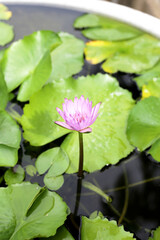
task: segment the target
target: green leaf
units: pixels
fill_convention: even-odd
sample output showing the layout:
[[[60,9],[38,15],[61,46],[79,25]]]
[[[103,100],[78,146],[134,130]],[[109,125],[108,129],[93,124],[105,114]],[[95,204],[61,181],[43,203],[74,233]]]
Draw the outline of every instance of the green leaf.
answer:
[[[98,74],[94,76],[81,77],[76,80],[71,78],[66,80],[60,79],[62,80],[47,85],[40,91],[32,96],[29,104],[26,104],[24,108],[24,113],[20,120],[24,130],[24,138],[29,141],[31,145],[40,146],[52,141],[62,136],[71,131],[54,124],[54,121],[59,121],[61,118],[56,110],[56,107],[62,108],[62,104],[65,97],[74,100],[75,96],[80,97],[82,94],[86,98],[93,102],[93,106],[100,102],[102,102],[100,109],[100,114],[95,122],[92,126],[92,133],[84,134],[84,170],[91,172],[100,169],[107,164],[115,164],[122,158],[126,157],[133,149],[129,143],[126,136],[126,125],[129,113],[134,104],[134,102],[129,92],[119,87],[118,82],[113,78],[108,75]],[[71,162],[68,170],[66,171],[69,173],[77,171],[78,167],[79,145],[77,132],[72,132],[64,141],[62,145],[63,150],[67,153]]]
[[[41,89],[42,87],[48,79],[51,73],[52,68],[51,63],[51,61],[50,52],[46,52],[46,53],[42,58],[38,64],[35,68],[33,73],[27,77],[20,87],[17,98],[18,100],[23,102],[29,100],[30,98],[33,94],[34,93]]]
[[[9,92],[13,90],[18,87],[22,83],[23,83],[21,87],[20,92],[19,98],[23,100],[22,94],[25,93],[25,101],[30,95],[29,91],[34,92],[39,89],[44,84],[47,79],[43,80],[44,75],[46,72],[49,77],[50,67],[50,60],[47,52],[51,51],[55,48],[61,43],[60,39],[57,34],[51,31],[47,31],[43,30],[44,31],[38,31],[28,36],[25,36],[23,39],[13,43],[6,51],[2,63],[2,67],[5,79],[7,86]],[[42,78],[40,83],[40,87],[36,82],[40,79],[40,75]],[[47,69],[40,69],[40,67],[46,67],[47,62],[49,64]],[[34,90],[31,88],[34,87]]]
[[[0,34],[1,32],[0,37],[0,46],[4,46],[5,45],[11,41],[12,41],[12,40],[14,36],[13,27],[10,25],[6,23],[2,22],[0,22]]]
[[[61,32],[58,34],[63,43],[55,49],[51,54],[52,62],[52,69],[53,69],[52,73],[48,82],[52,82],[54,80],[58,80],[62,78],[67,78],[79,72],[81,69],[83,65],[84,61],[83,59],[84,43],[82,40],[76,38],[72,35],[67,33]]]
[[[154,231],[153,235],[153,239],[151,236],[149,239],[150,240],[159,240],[160,238],[160,227],[159,227]]]
[[[151,96],[160,97],[160,76],[159,78],[155,78],[154,80],[149,81],[147,85],[143,85],[142,90],[142,98],[145,98]]]
[[[21,183],[24,179],[25,175],[24,169],[19,165],[16,165],[14,168],[10,169],[9,169],[5,172],[4,177],[6,184],[9,185],[17,183]]]
[[[62,175],[58,176],[55,177],[50,174],[46,174],[44,178],[44,183],[48,189],[56,191],[57,190],[62,187],[63,183],[64,183],[64,179]]]
[[[1,4],[0,5],[0,19],[3,20],[7,20],[11,18],[12,14],[12,12],[10,11],[8,11],[8,9],[5,5]]]
[[[103,70],[110,73],[114,73],[118,71],[133,73],[139,73],[144,70],[151,68],[157,63],[160,58],[160,41],[152,36],[145,34],[141,36],[130,40],[124,41],[111,42],[107,41],[92,41],[87,43],[85,51],[86,59],[93,64],[97,64],[105,60],[106,60],[102,65]]]
[[[44,152],[40,155],[39,156],[36,161],[36,167],[39,173],[39,174],[43,174],[48,170],[49,170],[45,176],[44,178],[44,182],[48,189],[49,188],[51,190],[56,190],[60,188],[63,185],[64,181],[62,174],[65,172],[69,165],[69,160],[67,155],[61,148],[57,147],[56,148],[50,149]]]
[[[132,144],[137,147],[141,151],[142,151],[149,147],[153,144],[153,145],[150,151],[151,155],[153,152],[155,159],[155,160],[160,161],[159,157],[157,158],[159,151],[160,128],[160,98],[153,97],[149,97],[137,103],[137,104],[132,110],[128,119],[127,136],[131,143]]]
[[[48,238],[47,239],[50,240],[74,240],[74,239],[67,229],[66,230],[65,226],[61,226],[63,227],[60,227],[57,231],[55,236]],[[47,240],[45,239],[47,238],[39,238],[39,240]]]
[[[90,39],[97,40],[103,40],[114,41],[128,39],[133,38],[138,36],[143,33],[139,30],[133,27],[121,22],[112,19],[97,15],[93,14],[86,14],[77,18],[74,23],[74,27],[79,29],[83,28],[87,28],[81,32],[86,37]]]
[[[66,205],[58,194],[41,189],[37,184],[26,183],[11,185],[7,188],[0,188],[0,196],[2,204],[0,206],[0,240],[13,240],[30,239],[38,237],[38,236],[45,237],[53,236],[56,232],[57,228],[61,226],[64,222],[67,216],[67,207]]]
[[[133,238],[133,234],[125,231],[123,227],[123,226],[118,227],[116,222],[114,221],[110,221],[106,218],[102,218],[99,216],[93,219],[89,219],[86,217],[82,216],[81,238],[81,240],[91,240],[89,239],[96,240],[132,240],[136,238]]]
[[[137,82],[137,83],[140,89],[141,88],[142,88],[143,85],[149,83],[151,81],[156,81],[159,77],[160,79],[160,60],[157,64],[150,69],[147,70],[140,73],[141,75],[133,79]]]
[[[2,75],[1,67],[0,69],[0,110],[5,109],[8,101],[8,95],[6,83],[5,84],[3,73]]]
[[[4,111],[0,111],[0,166],[8,166],[12,167],[17,163],[18,159],[18,151],[20,144],[21,136],[21,132],[18,126],[14,120],[10,117],[8,113]]]
[[[28,175],[32,176],[36,175],[37,171],[35,167],[32,165],[28,165],[24,168],[26,168],[26,171]]]

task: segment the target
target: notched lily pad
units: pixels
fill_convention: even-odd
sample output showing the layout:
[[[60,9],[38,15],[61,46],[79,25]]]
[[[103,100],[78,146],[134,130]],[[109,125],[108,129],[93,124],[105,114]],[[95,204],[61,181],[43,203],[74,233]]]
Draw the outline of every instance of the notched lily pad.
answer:
[[[104,240],[108,239],[117,240],[131,240],[135,239],[132,233],[128,232],[125,231],[123,226],[119,226],[118,228],[116,221],[110,221],[102,216],[98,215],[100,216],[98,216],[94,218],[89,218],[82,216],[81,231],[81,239],[84,240],[91,240],[89,239],[96,240]]]
[[[29,99],[32,94],[40,89],[45,83],[48,79],[50,75],[52,67],[51,66],[50,52],[55,48],[61,43],[60,39],[56,33],[49,31],[41,30],[43,31],[38,31],[28,36],[25,36],[23,39],[13,43],[5,52],[4,57],[2,63],[2,68],[7,86],[9,92],[15,89],[21,84],[20,90],[18,94],[18,99],[21,101],[25,101]]]
[[[55,147],[55,148],[47,150],[40,155],[39,156],[36,161],[36,167],[39,173],[39,174],[43,174],[47,171],[49,171],[45,174],[44,181],[45,185],[51,190],[56,190],[60,188],[63,184],[64,183],[64,179],[62,175],[67,169],[69,165],[69,159],[67,155],[61,148],[57,147]]]
[[[160,238],[160,227],[158,227],[153,233],[153,237],[150,237],[149,240],[159,240]]]
[[[153,157],[155,160],[160,161],[160,108],[160,98],[154,97],[149,97],[137,103],[131,112],[128,119],[127,134],[128,138],[133,145],[137,147],[141,152],[151,146],[149,152]]]
[[[151,81],[155,81],[160,78],[160,61],[152,68],[147,70],[140,73],[141,75],[133,79],[137,82],[137,83],[139,87],[140,88],[144,87],[142,86],[147,84]]]
[[[10,116],[7,112],[3,111],[0,111],[0,166],[7,166],[14,167],[18,160],[18,151],[20,144],[21,136],[21,132],[18,125],[16,123]]]
[[[0,200],[1,198],[0,213],[1,216],[0,221],[0,240],[11,240],[32,239],[38,237],[38,236],[45,237],[53,236],[58,228],[63,224],[67,216],[67,206],[60,196],[57,194],[41,188],[36,184],[27,183],[18,184],[12,185],[6,188],[0,188]]]
[[[143,33],[139,30],[133,27],[121,22],[112,19],[97,15],[93,14],[86,14],[82,16],[81,16],[76,19],[74,23],[74,27],[80,29],[84,28],[86,29],[82,30],[82,34],[86,37],[93,40],[100,40],[115,41],[119,40],[130,39],[138,36]]]
[[[118,82],[113,78],[108,75],[98,74],[94,76],[81,77],[76,80],[71,78],[64,80],[62,79],[51,84],[46,85],[43,89],[31,97],[30,103],[25,105],[24,110],[24,114],[19,121],[21,122],[24,130],[24,138],[29,141],[30,141],[31,145],[40,146],[52,141],[72,131],[63,128],[55,124],[54,121],[60,121],[61,118],[56,110],[56,107],[62,108],[62,104],[65,97],[73,100],[77,95],[78,99],[82,94],[86,98],[93,102],[93,106],[100,102],[102,102],[99,112],[100,114],[95,122],[92,126],[92,133],[84,134],[84,170],[91,172],[100,169],[107,164],[115,164],[122,158],[126,157],[133,149],[128,141],[125,133],[127,120],[129,113],[134,104],[134,102],[129,92],[119,87]],[[65,140],[62,145],[63,150],[68,154],[70,161],[70,165],[66,172],[71,173],[78,171],[78,159],[79,151],[78,136],[77,132],[71,132]]]
[[[50,77],[48,82],[52,82],[52,81],[61,79],[62,78],[67,78],[79,72],[84,64],[84,60],[83,56],[84,48],[85,46],[83,41],[79,39],[78,39],[72,35],[64,32],[57,33],[60,38],[62,42],[62,44],[55,49],[51,54],[52,64],[52,73]]]
[[[160,57],[160,41],[152,36],[144,34],[136,38],[130,40],[113,42],[107,41],[92,41],[87,43],[85,50],[86,59],[92,63],[92,64],[96,64],[100,63],[105,60],[105,61],[102,65],[103,70],[110,73],[114,73],[118,71],[133,73],[139,73],[147,69],[151,68],[159,61]]]
[[[6,83],[5,83],[3,74],[1,70],[1,67],[0,69],[0,110],[5,109],[8,101],[8,95]]]

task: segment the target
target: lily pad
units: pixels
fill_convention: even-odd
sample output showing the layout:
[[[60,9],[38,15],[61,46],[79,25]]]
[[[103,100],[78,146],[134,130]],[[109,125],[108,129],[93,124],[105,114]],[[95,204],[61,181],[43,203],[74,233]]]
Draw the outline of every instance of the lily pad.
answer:
[[[55,49],[51,54],[52,64],[52,73],[48,82],[52,82],[54,80],[58,80],[62,78],[67,78],[79,72],[81,69],[83,65],[84,61],[83,57],[84,47],[85,46],[83,41],[79,39],[78,39],[72,35],[64,32],[61,32],[58,34],[62,42],[62,44]]]
[[[1,216],[0,221],[0,240],[13,240],[30,239],[38,237],[38,236],[45,237],[53,236],[56,232],[57,228],[61,226],[64,222],[67,216],[67,206],[60,196],[57,194],[41,188],[36,184],[27,183],[18,184],[12,185],[6,188],[0,188],[0,200],[1,198],[0,213]]]
[[[159,156],[160,148],[160,142],[159,144],[160,136],[160,98],[154,97],[150,97],[138,102],[132,110],[128,119],[127,136],[131,143],[132,144],[137,147],[140,151],[142,151],[146,149],[151,146],[152,146],[149,152],[156,159],[154,160],[160,161],[160,154]]]
[[[92,133],[84,134],[84,170],[91,172],[100,169],[107,164],[115,164],[122,158],[126,157],[133,149],[129,143],[126,136],[126,125],[129,113],[134,104],[131,93],[119,87],[117,80],[108,75],[98,74],[94,76],[81,77],[76,80],[71,78],[65,80],[57,81],[52,84],[48,84],[40,91],[32,96],[29,104],[26,104],[24,108],[24,114],[19,120],[24,130],[24,138],[29,141],[30,141],[31,145],[40,146],[52,141],[72,131],[63,128],[54,124],[54,121],[59,121],[61,118],[56,110],[56,107],[62,108],[62,104],[65,97],[73,100],[77,95],[78,99],[82,94],[86,98],[88,97],[93,102],[93,106],[100,102],[102,102],[100,109],[100,114],[95,122],[92,126]],[[67,153],[71,162],[67,172],[72,173],[78,171],[78,159],[79,151],[78,136],[77,132],[72,132],[64,141],[62,145],[63,150]]]
[[[0,5],[0,20],[7,20],[11,18],[12,14],[12,12],[8,10],[8,9],[5,5],[1,4]]]
[[[39,173],[39,174],[43,174],[48,170],[44,178],[44,182],[48,189],[49,188],[51,190],[56,190],[60,188],[63,184],[64,183],[64,179],[62,175],[65,172],[69,165],[69,160],[67,155],[61,148],[57,147],[55,147],[55,148],[47,150],[40,155],[39,156],[36,161],[36,167]]]
[[[131,240],[135,239],[133,236],[133,234],[124,230],[123,226],[119,226],[118,228],[116,221],[110,221],[106,218],[98,216],[95,218],[90,219],[86,217],[82,216],[81,239],[84,240],[91,240],[89,239],[96,240],[119,240]]]
[[[44,85],[48,78],[50,74],[51,70],[50,58],[49,53],[51,51],[55,48],[61,43],[60,39],[57,34],[51,31],[41,30],[43,31],[38,31],[28,36],[25,36],[23,39],[13,43],[5,52],[4,57],[2,63],[2,68],[7,86],[9,92],[15,89],[21,84],[20,92],[18,97],[20,101],[27,100],[33,92],[37,91]],[[40,69],[44,67],[46,69]],[[25,94],[23,99],[23,94]],[[45,74],[47,75],[45,78]],[[30,93],[31,90],[31,94]]]
[[[155,80],[160,79],[160,60],[154,67],[146,71],[144,71],[140,73],[141,75],[133,79],[137,82],[137,83],[139,87],[140,88],[144,87],[142,86],[147,84],[151,81],[157,81]]]
[[[66,230],[65,226],[61,226],[63,227],[60,227],[57,231],[55,236],[47,238],[49,240],[74,240],[74,239],[67,229]],[[46,240],[46,238],[41,238],[38,240]]]
[[[5,83],[3,74],[1,70],[1,67],[0,69],[0,110],[5,109],[8,101],[8,95],[6,83]]]
[[[133,27],[121,22],[112,19],[97,15],[93,14],[86,14],[77,18],[74,23],[74,27],[79,29],[86,28],[85,30],[82,30],[82,34],[86,37],[93,40],[100,40],[115,41],[119,40],[130,39],[138,36],[143,33],[139,30]]]
[[[25,175],[24,169],[19,165],[16,165],[14,168],[10,169],[9,169],[5,172],[4,177],[6,184],[9,185],[17,183],[21,183],[24,179]]]
[[[149,239],[150,240],[159,240],[160,238],[160,227],[159,227],[154,231],[153,235],[153,239],[151,236]]]
[[[9,115],[8,113],[4,111],[0,111],[0,166],[7,166],[14,167],[18,160],[18,151],[20,144],[21,136],[21,132],[18,125],[16,123]]]
[[[4,46],[5,45],[11,41],[12,41],[12,40],[14,36],[13,27],[10,25],[6,23],[2,22],[0,22],[0,46]]]
[[[110,73],[114,73],[118,71],[133,73],[139,73],[147,69],[151,68],[157,63],[160,58],[160,41],[152,36],[145,34],[141,36],[130,40],[113,42],[107,41],[92,41],[87,43],[85,50],[86,59],[93,64],[97,64],[102,62],[102,61],[106,60],[102,65],[103,70]]]
[[[155,79],[148,82],[148,84],[143,85],[142,90],[142,97],[143,99],[148,97],[151,96],[160,97],[160,76],[159,78],[155,78]]]

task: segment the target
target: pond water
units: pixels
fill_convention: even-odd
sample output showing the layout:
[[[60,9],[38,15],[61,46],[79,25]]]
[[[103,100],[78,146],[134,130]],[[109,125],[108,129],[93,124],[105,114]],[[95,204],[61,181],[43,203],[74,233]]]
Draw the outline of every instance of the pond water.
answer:
[[[71,212],[65,224],[76,239],[78,239],[78,227],[80,223],[80,216],[85,215],[87,216],[95,210],[101,211],[108,219],[114,219],[118,221],[119,217],[117,211],[121,214],[125,204],[127,210],[123,224],[125,229],[134,233],[136,238],[142,240],[147,240],[150,234],[149,230],[154,229],[160,225],[159,209],[160,197],[160,166],[149,156],[144,153],[140,153],[136,150],[126,158],[120,161],[120,163],[114,166],[108,166],[101,170],[90,174],[85,173],[81,182],[78,178],[76,174],[65,174],[65,178],[64,185],[58,191],[70,208]],[[51,7],[23,5],[9,5],[9,9],[13,12],[13,16],[9,22],[14,26],[15,32],[15,41],[26,35],[30,34],[35,31],[45,29],[45,30],[62,31],[68,32],[85,41],[88,41],[81,35],[80,31],[76,31],[72,26],[75,19],[83,13],[80,12],[61,9]],[[20,162],[24,168],[27,164],[34,164],[37,156],[45,150],[54,146],[59,146],[63,139],[63,138],[41,147],[33,147],[29,145],[29,143],[22,139],[19,155]],[[128,89],[132,92],[133,98],[137,99],[141,95],[135,83],[131,79],[135,76],[132,74],[118,73],[113,75],[119,80],[120,86]],[[101,189],[106,193],[110,195],[112,199],[111,205],[108,204],[103,197],[83,186],[84,181],[90,182],[97,187]],[[86,62],[83,69],[77,76],[91,74],[99,72],[104,72],[100,69],[100,65],[93,66]],[[42,177],[34,176],[33,178],[26,174],[26,181],[37,182],[43,187]],[[23,104],[13,99],[11,104],[9,102],[8,109],[12,103],[16,103],[14,109],[21,113],[22,111]]]

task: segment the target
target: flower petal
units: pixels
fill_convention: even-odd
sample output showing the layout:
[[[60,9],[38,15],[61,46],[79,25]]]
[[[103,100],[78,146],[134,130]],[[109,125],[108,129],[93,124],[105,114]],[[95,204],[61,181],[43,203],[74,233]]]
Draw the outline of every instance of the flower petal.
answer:
[[[70,130],[74,130],[74,129],[70,127],[67,123],[58,121],[55,121],[54,123],[61,126],[62,127],[63,127]]]
[[[92,132],[92,128],[88,127],[88,128],[83,129],[79,131],[79,132],[83,133]]]
[[[95,119],[96,116],[99,110],[99,108],[101,104],[101,102],[99,102],[98,104],[96,104],[96,106],[92,109],[92,115],[91,118],[92,118],[92,120]],[[95,121],[95,120],[94,121]]]
[[[65,120],[65,116],[63,111],[57,107],[56,109],[60,116]]]

